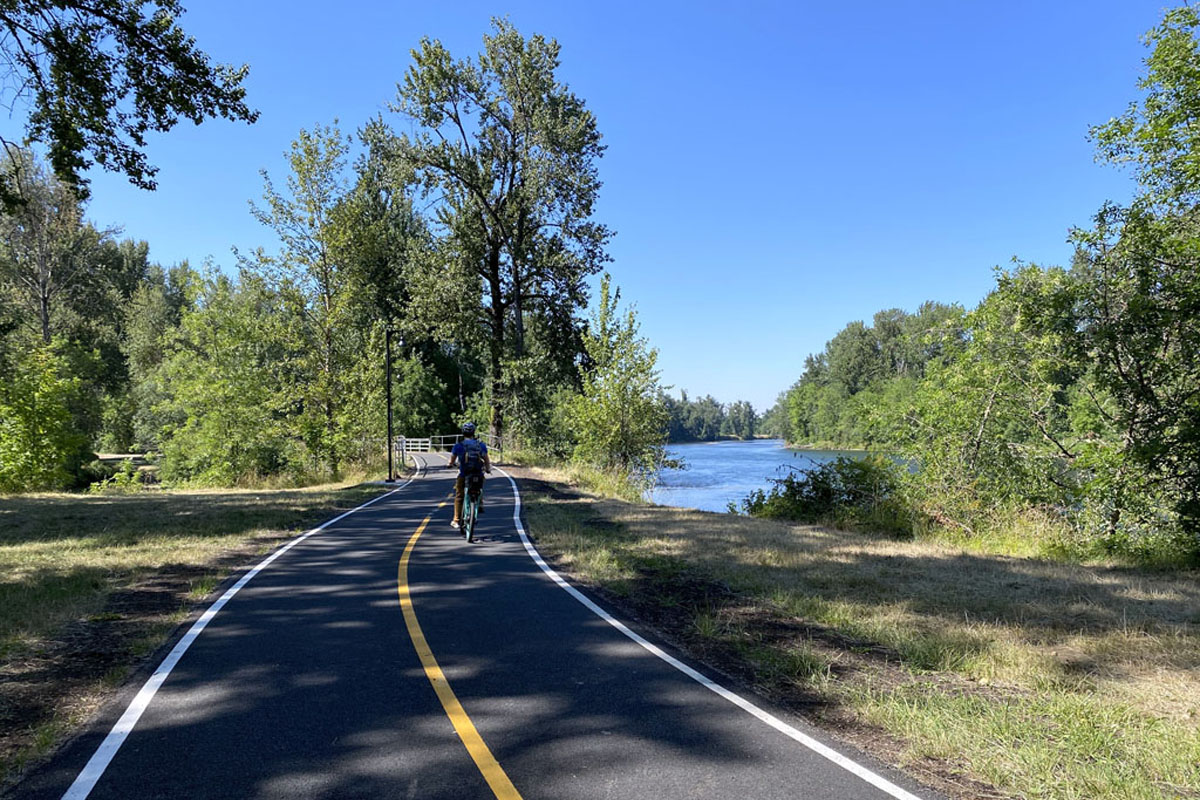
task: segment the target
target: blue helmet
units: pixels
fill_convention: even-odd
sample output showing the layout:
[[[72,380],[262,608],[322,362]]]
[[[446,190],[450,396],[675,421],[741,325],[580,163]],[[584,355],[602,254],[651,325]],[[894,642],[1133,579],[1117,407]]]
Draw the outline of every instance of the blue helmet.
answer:
[[[467,436],[474,437],[476,430],[476,425],[472,422],[467,422],[462,425],[462,435]]]

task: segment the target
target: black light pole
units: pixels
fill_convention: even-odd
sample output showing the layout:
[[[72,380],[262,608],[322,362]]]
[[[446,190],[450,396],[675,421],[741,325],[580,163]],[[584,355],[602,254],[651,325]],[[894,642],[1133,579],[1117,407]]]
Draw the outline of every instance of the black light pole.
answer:
[[[388,463],[388,475],[387,482],[394,482],[395,478],[393,455],[394,444],[393,431],[392,384],[392,364],[391,341],[392,331],[390,327],[385,331],[386,362],[385,369],[387,416],[387,441]]]

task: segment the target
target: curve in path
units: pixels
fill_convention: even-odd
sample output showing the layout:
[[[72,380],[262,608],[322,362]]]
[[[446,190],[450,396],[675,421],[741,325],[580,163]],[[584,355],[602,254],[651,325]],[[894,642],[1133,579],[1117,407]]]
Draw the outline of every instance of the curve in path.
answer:
[[[128,706],[140,709],[131,721],[115,703],[103,720],[17,789],[33,800],[62,797],[76,779],[90,774],[90,798],[292,798],[299,797],[528,798],[827,798],[831,800],[913,799],[915,787],[903,777],[838,753],[802,722],[774,714],[720,687],[609,615],[554,573],[538,555],[520,523],[520,491],[490,491],[474,545],[449,528],[451,476],[442,469],[293,540],[244,576],[188,632],[152,680],[155,690]],[[441,680],[512,790],[498,789],[438,694]],[[427,652],[438,667],[432,676],[403,609],[405,593]],[[96,770],[93,757],[107,759],[104,770]],[[108,738],[120,729],[118,747]]]

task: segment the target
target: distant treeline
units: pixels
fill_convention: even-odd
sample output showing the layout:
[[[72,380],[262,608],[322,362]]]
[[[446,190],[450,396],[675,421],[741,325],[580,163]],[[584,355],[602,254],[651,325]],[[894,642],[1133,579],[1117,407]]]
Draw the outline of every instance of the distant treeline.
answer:
[[[825,445],[843,448],[863,448],[879,444],[879,433],[874,422],[878,408],[898,404],[925,377],[927,364],[943,355],[947,341],[961,341],[964,331],[963,308],[927,301],[915,314],[894,308],[875,313],[871,326],[856,320],[841,330],[820,353],[807,356],[804,373],[795,385],[783,395],[768,415],[788,441],[800,445]]]
[[[761,419],[750,402],[740,400],[726,405],[721,403],[709,394],[695,400],[689,399],[687,391],[681,391],[679,400],[663,393],[662,398],[668,414],[668,441],[673,443],[713,441],[723,438],[751,439],[756,435],[770,433],[769,429],[763,427]]]

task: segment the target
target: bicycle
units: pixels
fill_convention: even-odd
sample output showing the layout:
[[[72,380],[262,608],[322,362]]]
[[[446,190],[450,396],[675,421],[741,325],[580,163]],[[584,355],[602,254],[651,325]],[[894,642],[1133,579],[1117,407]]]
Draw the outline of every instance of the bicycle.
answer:
[[[461,524],[467,543],[473,542],[473,536],[482,497],[483,481],[483,474],[467,474],[465,478],[464,494]]]

